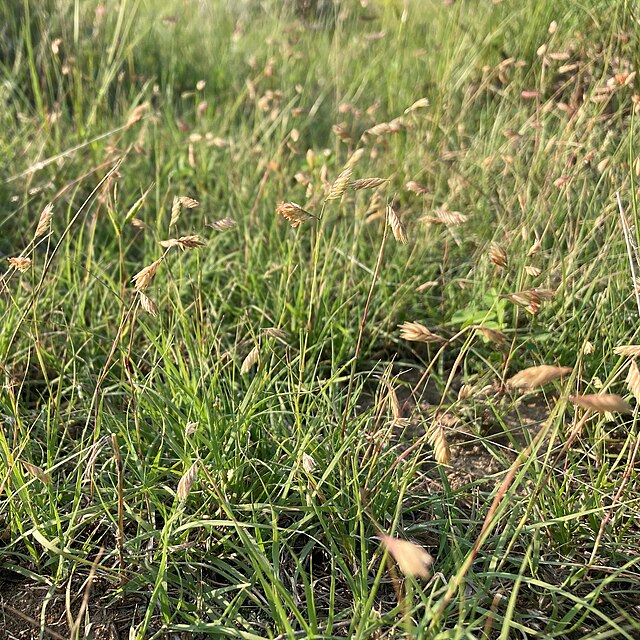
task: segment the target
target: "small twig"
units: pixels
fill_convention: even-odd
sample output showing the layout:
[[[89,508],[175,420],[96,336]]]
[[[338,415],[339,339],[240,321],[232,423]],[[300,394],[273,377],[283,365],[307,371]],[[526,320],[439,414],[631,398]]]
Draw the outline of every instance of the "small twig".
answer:
[[[0,603],[0,606],[8,612],[17,617],[27,622],[35,628],[40,630],[55,640],[68,640],[66,637],[45,626],[41,626],[37,620],[15,608],[5,603]]]

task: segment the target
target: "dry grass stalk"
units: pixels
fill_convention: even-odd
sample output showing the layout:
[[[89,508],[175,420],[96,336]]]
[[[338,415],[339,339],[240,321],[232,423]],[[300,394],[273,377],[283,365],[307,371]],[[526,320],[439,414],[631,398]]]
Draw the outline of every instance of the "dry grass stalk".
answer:
[[[30,268],[32,264],[31,258],[18,256],[19,257],[11,257],[7,258],[10,265],[15,269],[21,272],[21,273],[26,271]]]
[[[387,205],[386,211],[387,215],[387,221],[391,228],[396,241],[402,244],[407,244],[408,240],[405,229],[398,215],[390,205]]]
[[[444,427],[436,417],[428,431],[428,440],[434,450],[434,456],[437,463],[445,465],[449,463],[451,458],[450,449],[446,437]]]
[[[29,474],[35,477],[39,480],[45,484],[51,484],[51,475],[39,467],[29,462],[21,460],[22,464]]]
[[[182,209],[180,199],[178,196],[174,196],[172,201],[171,216],[169,226],[170,228],[176,225],[180,217]]]
[[[614,353],[617,355],[627,357],[635,357],[640,356],[640,345],[621,345],[614,348]]]
[[[380,538],[404,575],[417,577],[428,578],[434,561],[432,556],[422,547],[416,544],[386,535],[381,533]]]
[[[37,227],[34,236],[34,240],[45,234],[50,231],[50,225],[53,214],[53,205],[54,204],[50,203],[46,205],[41,213]]]
[[[489,258],[493,263],[499,267],[504,268],[508,268],[508,257],[506,251],[500,246],[494,243],[490,247],[488,253]]]
[[[417,182],[418,181],[411,180],[406,183],[405,186],[406,189],[418,195],[424,195],[430,192],[427,187]]]
[[[355,190],[360,190],[373,189],[378,187],[387,182],[388,179],[373,177],[371,178],[367,178],[359,179],[355,181],[350,184]]]
[[[256,345],[249,353],[242,362],[240,371],[242,375],[248,374],[253,367],[259,360],[260,355],[260,351],[259,346]]]
[[[352,168],[345,168],[338,176],[332,185],[326,199],[327,201],[340,199],[343,195],[351,178],[352,172]]]
[[[630,365],[626,381],[627,386],[637,400],[640,401],[640,370],[637,365],[635,361],[632,361]]]
[[[293,202],[280,202],[276,208],[276,212],[283,216],[290,224],[292,228],[297,228],[299,225],[313,217],[312,215],[297,204]]]
[[[615,412],[626,414],[632,413],[632,407],[624,400],[620,396],[616,394],[600,393],[602,394],[590,394],[578,396],[569,396],[569,399],[573,404],[598,413]]]
[[[212,228],[218,231],[224,231],[232,228],[236,226],[236,221],[230,217],[225,217],[225,218],[218,220],[208,224]]]
[[[507,381],[507,386],[514,388],[527,389],[531,389],[548,383],[563,376],[571,373],[573,367],[561,367],[549,365],[541,365],[524,369],[520,371]]]
[[[140,292],[146,290],[151,281],[154,277],[162,261],[162,257],[144,268],[132,277],[132,281],[136,290]]]
[[[474,328],[480,333],[487,339],[497,345],[497,346],[502,347],[507,343],[508,339],[506,335],[502,332],[498,330],[493,329],[486,327],[478,326]]]
[[[139,292],[140,300],[140,305],[143,310],[156,318],[158,314],[158,308],[155,302],[149,297],[141,291]]]
[[[177,489],[177,496],[179,501],[184,501],[188,496],[196,480],[198,471],[198,460],[192,464],[179,481]]]
[[[398,326],[401,330],[400,337],[406,340],[427,343],[443,343],[447,341],[442,337],[432,332],[425,326],[417,322],[405,322]]]
[[[199,202],[191,197],[185,196],[179,196],[179,200],[182,207],[189,209],[195,208],[199,206]]]

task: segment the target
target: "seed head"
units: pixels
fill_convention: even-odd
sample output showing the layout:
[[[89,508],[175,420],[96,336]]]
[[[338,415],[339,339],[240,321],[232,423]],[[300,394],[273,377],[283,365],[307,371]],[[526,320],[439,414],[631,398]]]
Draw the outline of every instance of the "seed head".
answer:
[[[398,326],[401,330],[400,337],[406,340],[429,343],[443,343],[447,341],[431,331],[425,326],[417,322],[406,322]]]
[[[308,220],[312,215],[297,204],[293,202],[280,202],[276,208],[276,212],[283,216],[290,224],[292,228],[297,228],[302,223]]]
[[[256,345],[249,353],[242,362],[241,367],[240,373],[243,375],[247,374],[259,360],[260,352],[259,346]]]
[[[496,244],[492,244],[488,251],[489,258],[493,263],[502,268],[507,268],[508,264],[508,257],[506,252],[503,248]]]
[[[575,405],[600,413],[611,412],[616,412],[626,414],[632,413],[632,407],[617,394],[609,394],[603,393],[601,394],[592,394],[577,396],[569,396],[569,400]]]
[[[336,179],[331,187],[328,195],[326,198],[327,201],[331,200],[340,199],[344,193],[346,189],[352,174],[352,168],[346,168],[340,173]]]
[[[410,576],[415,576],[424,578],[428,578],[430,574],[430,570],[433,564],[433,557],[422,547],[416,544],[403,540],[382,534],[380,538],[383,543],[395,560],[403,574]]]
[[[402,244],[407,244],[408,240],[405,229],[398,215],[390,205],[387,205],[387,221],[391,228],[396,241]]]
[[[136,290],[139,291],[144,291],[148,286],[155,275],[162,261],[162,257],[144,268],[135,275],[133,276],[132,281]]]
[[[22,273],[26,271],[31,267],[32,261],[30,258],[24,257],[10,257],[7,259],[11,266]]]
[[[218,231],[224,231],[232,228],[236,226],[236,221],[230,217],[225,217],[225,218],[218,220],[207,225]]]
[[[50,203],[46,205],[41,213],[39,221],[34,235],[34,240],[41,236],[48,232],[50,228],[50,224],[53,214],[53,205],[54,204]]]
[[[188,496],[197,477],[198,469],[198,461],[195,461],[187,470],[179,481],[177,489],[177,496],[179,501],[184,501]]]

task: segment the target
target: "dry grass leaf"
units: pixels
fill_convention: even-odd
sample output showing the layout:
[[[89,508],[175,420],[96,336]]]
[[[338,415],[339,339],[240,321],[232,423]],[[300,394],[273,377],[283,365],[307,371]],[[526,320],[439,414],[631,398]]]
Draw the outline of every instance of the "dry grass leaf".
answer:
[[[136,290],[139,291],[144,291],[148,286],[155,275],[159,266],[163,260],[161,258],[143,268],[143,269],[133,276],[132,281]]]
[[[305,471],[310,474],[314,471],[316,467],[316,463],[313,457],[305,453],[304,452],[302,460],[302,466]]]
[[[387,221],[391,228],[396,241],[402,244],[407,244],[408,240],[405,229],[398,215],[390,205],[387,205],[386,211],[387,215]]]
[[[140,305],[143,310],[153,316],[157,318],[158,312],[158,308],[155,302],[143,292],[141,291],[139,292],[140,300]]]
[[[352,173],[352,169],[349,167],[344,169],[338,176],[332,185],[326,199],[327,201],[340,199],[343,195],[351,178]]]
[[[632,407],[617,394],[612,394],[603,393],[599,394],[590,394],[578,396],[569,396],[569,400],[575,405],[600,413],[610,412],[614,412],[626,414],[632,413]]]
[[[451,457],[451,452],[446,437],[444,427],[436,417],[428,431],[428,440],[434,450],[434,456],[437,463],[445,465],[449,464]]]
[[[10,265],[14,268],[22,273],[26,271],[30,268],[32,264],[32,259],[25,257],[9,257],[7,259]]]
[[[398,325],[401,331],[400,333],[400,337],[406,340],[419,342],[432,343],[443,343],[447,341],[440,336],[432,332],[425,326],[417,322],[405,322],[400,325]]]
[[[507,386],[514,388],[527,389],[531,389],[548,383],[563,376],[571,373],[573,367],[561,367],[549,365],[540,365],[521,370],[506,382]]]
[[[628,357],[635,357],[640,356],[640,345],[621,345],[614,348],[614,352],[616,355]]]
[[[636,399],[636,400],[640,401],[640,370],[637,365],[635,361],[632,361],[629,368],[628,374],[626,380],[627,387],[632,393]]]
[[[20,461],[28,473],[36,478],[45,484],[51,484],[51,475],[39,467],[33,464],[26,461]]]
[[[242,362],[240,371],[242,375],[248,374],[249,372],[258,361],[259,360],[260,352],[259,346],[255,346],[249,353]]]
[[[37,227],[34,236],[34,240],[41,236],[45,235],[50,229],[50,224],[53,214],[53,205],[54,204],[50,203],[46,205],[41,213]]]
[[[179,481],[177,489],[177,496],[179,501],[184,501],[188,496],[197,477],[198,469],[198,460],[192,464]]]
[[[428,578],[434,561],[432,556],[422,547],[416,544],[386,535],[381,534],[380,539],[396,562],[404,575],[417,577]]]
[[[293,228],[297,228],[301,224],[314,216],[294,202],[280,202],[276,208],[276,212],[283,216]]]
[[[185,426],[185,437],[189,437],[195,433],[200,423],[196,422],[188,422]]]

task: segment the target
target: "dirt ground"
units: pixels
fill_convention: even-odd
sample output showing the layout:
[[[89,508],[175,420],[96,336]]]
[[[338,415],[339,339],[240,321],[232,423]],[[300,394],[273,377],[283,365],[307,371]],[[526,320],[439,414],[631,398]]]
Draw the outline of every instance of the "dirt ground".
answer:
[[[78,615],[84,596],[83,585],[79,584],[70,590],[70,607],[66,605],[67,596],[65,588],[59,588],[54,590],[47,584],[35,584],[18,575],[0,572],[0,639],[5,640],[68,640],[70,636],[70,629]],[[128,638],[131,622],[136,614],[137,602],[119,602],[111,606],[101,601],[107,586],[97,579],[91,591],[87,609],[79,622],[79,638],[90,638],[94,640],[124,640]]]

